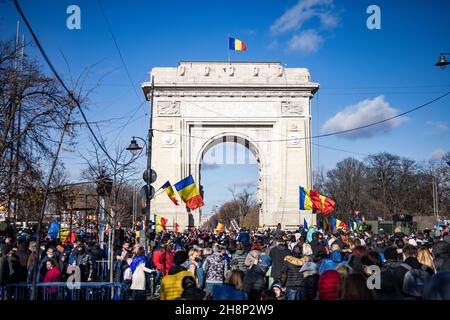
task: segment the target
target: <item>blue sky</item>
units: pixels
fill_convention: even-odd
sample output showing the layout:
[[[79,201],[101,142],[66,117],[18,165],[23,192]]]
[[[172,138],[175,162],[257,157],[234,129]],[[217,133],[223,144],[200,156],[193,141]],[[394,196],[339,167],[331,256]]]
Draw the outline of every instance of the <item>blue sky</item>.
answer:
[[[310,70],[313,81],[320,83],[321,88],[313,101],[313,133],[333,131],[363,124],[397,114],[426,102],[450,90],[450,68],[442,71],[434,66],[440,52],[450,52],[450,23],[448,17],[450,1],[365,1],[299,0],[195,1],[124,1],[101,0],[129,70],[135,88],[148,79],[148,71],[155,66],[177,66],[180,60],[227,60],[227,33],[237,37],[246,42],[247,52],[232,52],[231,60],[280,61],[290,67],[305,67]],[[103,123],[99,128],[109,143],[126,145],[132,135],[144,136],[148,127],[147,106],[137,107],[144,97],[137,98],[130,84],[101,13],[97,1],[21,0],[22,7],[50,57],[59,71],[68,77],[69,71],[63,57],[69,62],[71,72],[75,77],[88,67],[99,62],[88,79],[87,84],[95,84],[102,78],[101,85],[90,97],[88,118],[92,121],[117,117],[128,117],[136,111],[135,117]],[[386,151],[421,161],[430,158],[437,159],[442,152],[450,150],[450,96],[421,110],[356,135],[337,136],[319,139],[322,145],[364,154]],[[220,200],[227,191],[228,185],[217,183],[226,177],[227,183],[238,183],[258,176],[253,166],[239,166],[229,170],[216,169],[214,174],[205,174],[203,183],[213,198]],[[13,39],[18,16],[11,1],[0,2],[0,38]],[[78,173],[83,164],[77,152],[86,152],[88,132],[81,132],[76,152],[63,152],[74,181],[79,178]],[[329,168],[347,156],[364,157],[322,147],[317,162],[317,148],[314,144],[314,164]],[[67,30],[66,25],[66,9],[71,3],[81,7],[81,30]],[[369,30],[366,25],[368,5],[377,4],[381,10],[381,30]],[[37,52],[29,51],[44,63]],[[145,158],[139,164],[145,168]]]

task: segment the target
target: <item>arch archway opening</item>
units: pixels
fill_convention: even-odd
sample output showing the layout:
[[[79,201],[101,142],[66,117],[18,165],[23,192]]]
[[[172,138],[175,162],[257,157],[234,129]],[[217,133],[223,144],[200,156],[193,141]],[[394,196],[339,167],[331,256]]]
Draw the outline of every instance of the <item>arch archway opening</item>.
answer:
[[[224,136],[211,141],[202,152],[199,167],[200,188],[206,205],[202,208],[202,225],[211,229],[216,221],[223,223],[226,227],[232,230],[231,220],[235,220],[240,227],[254,228],[259,226],[259,215],[261,208],[261,172],[259,155],[255,146],[246,139],[236,136]]]

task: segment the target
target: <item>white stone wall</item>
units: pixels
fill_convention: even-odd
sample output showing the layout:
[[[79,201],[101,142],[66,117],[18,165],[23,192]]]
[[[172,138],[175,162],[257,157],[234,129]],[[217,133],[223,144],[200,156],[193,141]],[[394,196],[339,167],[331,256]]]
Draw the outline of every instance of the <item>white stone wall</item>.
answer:
[[[259,198],[262,202],[262,212],[260,216],[260,224],[275,225],[279,222],[284,226],[303,225],[303,216],[311,223],[315,223],[314,217],[308,212],[298,213],[299,200],[298,189],[300,185],[310,187],[312,182],[311,141],[301,137],[310,137],[311,128],[310,100],[319,85],[311,82],[308,69],[298,68],[283,68],[280,63],[272,62],[181,62],[178,68],[153,68],[150,75],[154,77],[153,139],[152,168],[157,171],[158,179],[153,185],[157,188],[168,180],[173,184],[192,173],[199,187],[199,166],[202,155],[213,140],[235,136],[248,141],[260,162],[261,178]],[[152,200],[152,213],[159,214],[169,219],[169,227],[175,221],[183,227],[190,223],[184,205],[175,207],[164,193]],[[145,95],[150,101],[151,82],[147,82],[142,85]],[[193,221],[196,226],[200,224],[200,209],[192,214]]]

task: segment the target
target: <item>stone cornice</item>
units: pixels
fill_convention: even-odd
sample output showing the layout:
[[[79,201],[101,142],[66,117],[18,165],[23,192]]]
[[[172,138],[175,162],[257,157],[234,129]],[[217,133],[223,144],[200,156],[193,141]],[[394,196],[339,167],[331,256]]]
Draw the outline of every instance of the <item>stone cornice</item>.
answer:
[[[261,98],[268,97],[272,98],[274,97],[283,98],[287,97],[292,98],[309,98],[314,95],[308,90],[306,91],[300,90],[256,90],[197,90],[181,90],[172,88],[170,89],[165,89],[163,90],[155,89],[154,96],[158,98],[161,97],[233,97],[242,98],[240,97],[249,98]],[[150,92],[147,92],[147,99],[150,100]]]
[[[307,83],[300,85],[289,85],[279,86],[269,85],[265,86],[257,85],[212,85],[208,84],[184,85],[175,84],[170,86],[166,85],[155,85],[155,89],[154,96],[157,97],[289,97],[293,98],[298,97],[312,97],[314,93],[318,90],[319,85],[315,83]],[[151,83],[143,83],[142,86],[144,93],[148,100],[151,90]]]

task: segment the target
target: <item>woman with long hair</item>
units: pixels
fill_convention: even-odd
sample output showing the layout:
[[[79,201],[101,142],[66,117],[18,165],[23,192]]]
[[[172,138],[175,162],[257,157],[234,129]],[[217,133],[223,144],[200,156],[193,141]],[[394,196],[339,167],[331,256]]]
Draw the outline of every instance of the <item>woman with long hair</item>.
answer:
[[[145,300],[146,298],[145,291],[146,293],[146,281],[145,272],[150,273],[155,271],[145,267],[147,260],[145,254],[144,247],[140,246],[135,249],[134,253],[135,253],[130,265],[130,269],[132,274],[132,283],[130,288],[132,291],[132,300]]]
[[[434,273],[436,273],[436,270],[432,255],[429,249],[425,247],[421,247],[418,251],[418,255],[417,258],[420,263],[427,266],[428,267],[433,270]]]
[[[247,300],[247,296],[245,292],[243,292],[244,280],[244,272],[240,270],[236,269],[229,272],[228,276],[225,280],[223,285],[217,286],[214,288],[213,295],[213,300]]]
[[[341,288],[340,297],[341,300],[373,300],[373,296],[371,290],[368,289],[366,281],[366,277],[360,273],[350,273],[346,278]]]

